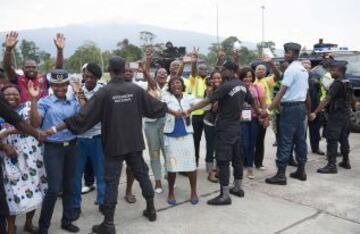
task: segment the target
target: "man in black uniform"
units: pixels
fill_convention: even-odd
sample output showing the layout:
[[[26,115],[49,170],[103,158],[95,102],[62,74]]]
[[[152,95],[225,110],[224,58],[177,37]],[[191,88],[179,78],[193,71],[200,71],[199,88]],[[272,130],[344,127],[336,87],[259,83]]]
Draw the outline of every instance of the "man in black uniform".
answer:
[[[339,166],[347,169],[351,169],[349,158],[349,154],[350,148],[348,139],[350,131],[349,131],[352,96],[352,88],[350,82],[344,79],[346,68],[346,62],[340,61],[333,61],[330,67],[330,71],[331,75],[335,80],[330,87],[326,97],[319,105],[311,115],[309,119],[314,120],[319,112],[320,113],[323,108],[327,107],[328,121],[325,131],[327,142],[327,152],[328,162],[326,166],[317,170],[318,173],[335,174],[337,173],[336,158],[337,154],[338,142],[340,142],[341,154],[343,155],[343,159]]]
[[[219,105],[219,110],[218,119],[216,123],[216,146],[216,159],[219,170],[219,174],[221,189],[220,195],[206,202],[210,205],[227,205],[231,204],[231,200],[229,193],[233,194],[240,197],[244,197],[244,192],[242,188],[243,168],[242,156],[240,150],[240,129],[239,125],[242,108],[245,98],[248,103],[254,103],[250,94],[242,82],[236,78],[235,73],[238,69],[238,66],[232,62],[227,62],[223,65],[222,72],[222,76],[225,83],[221,86],[211,95],[193,106],[193,107],[186,111],[185,115],[188,116],[195,110],[202,108],[211,103],[218,101]],[[234,177],[234,187],[229,188],[229,180],[230,172],[229,168],[230,162],[232,162]]]
[[[156,211],[154,205],[154,191],[149,176],[147,167],[142,156],[142,152],[144,149],[144,141],[142,131],[142,120],[143,116],[151,118],[159,118],[165,116],[167,109],[166,104],[152,97],[141,88],[135,84],[124,81],[125,61],[119,57],[114,57],[109,60],[109,71],[111,79],[108,85],[99,90],[77,114],[70,118],[66,119],[64,123],[56,127],[58,131],[67,128],[75,134],[83,133],[101,121],[102,127],[102,142],[105,155],[105,161],[104,165],[106,189],[103,211],[104,216],[104,221],[99,225],[93,226],[92,230],[94,233],[107,234],[111,234],[115,233],[114,217],[115,209],[117,202],[119,181],[124,160],[130,166],[141,187],[143,195],[147,203],[147,207],[142,214],[152,221],[156,221]],[[52,134],[55,130],[49,130],[48,133]]]
[[[4,119],[8,123],[14,126],[19,130],[27,134],[31,135],[40,141],[44,141],[46,134],[39,132],[34,128],[22,119],[8,104],[0,92],[0,117]],[[6,233],[5,217],[7,216],[9,211],[6,200],[6,195],[3,184],[3,177],[2,168],[0,165],[0,233]],[[8,156],[12,156],[12,155],[16,156],[16,151],[9,145],[1,143],[2,138],[0,141],[0,150],[4,151]]]

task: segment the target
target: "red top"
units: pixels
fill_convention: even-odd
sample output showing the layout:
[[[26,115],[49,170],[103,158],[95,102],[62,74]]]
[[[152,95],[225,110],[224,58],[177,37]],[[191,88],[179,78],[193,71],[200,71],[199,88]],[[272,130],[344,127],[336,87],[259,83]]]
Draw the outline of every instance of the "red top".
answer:
[[[30,101],[31,97],[28,92],[27,84],[28,84],[29,79],[24,76],[19,76],[17,82],[21,92],[21,100],[22,104],[24,102]],[[39,87],[40,90],[39,99],[43,97],[48,96],[48,87],[46,79],[46,77],[42,75],[38,75],[33,81],[34,83],[34,87]]]

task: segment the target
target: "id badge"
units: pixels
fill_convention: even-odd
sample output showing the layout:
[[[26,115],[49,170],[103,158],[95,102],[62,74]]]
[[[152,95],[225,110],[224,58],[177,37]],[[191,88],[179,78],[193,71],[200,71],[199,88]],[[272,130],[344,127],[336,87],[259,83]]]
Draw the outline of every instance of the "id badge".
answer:
[[[252,114],[251,110],[242,110],[241,120],[245,122],[248,122],[252,120]]]

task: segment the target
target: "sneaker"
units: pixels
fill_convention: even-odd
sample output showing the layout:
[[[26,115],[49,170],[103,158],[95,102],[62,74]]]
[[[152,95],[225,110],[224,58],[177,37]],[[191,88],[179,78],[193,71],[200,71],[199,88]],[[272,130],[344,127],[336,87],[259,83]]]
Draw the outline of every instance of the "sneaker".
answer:
[[[93,185],[91,186],[83,186],[81,192],[81,194],[86,194],[94,190],[95,190],[95,186]]]
[[[163,189],[160,187],[156,188],[155,189],[155,193],[160,194],[163,192]]]
[[[259,170],[263,170],[262,171],[266,170],[266,169],[263,165],[259,167]]]
[[[251,169],[250,168],[247,172],[247,178],[251,179],[255,179],[254,171]]]

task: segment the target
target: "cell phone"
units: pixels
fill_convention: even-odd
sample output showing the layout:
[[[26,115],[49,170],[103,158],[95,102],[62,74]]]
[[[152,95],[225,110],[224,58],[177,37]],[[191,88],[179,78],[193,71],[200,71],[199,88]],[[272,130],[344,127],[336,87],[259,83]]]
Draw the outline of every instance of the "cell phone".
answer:
[[[139,63],[133,62],[131,63],[130,64],[130,69],[135,69],[135,70],[139,69]]]

